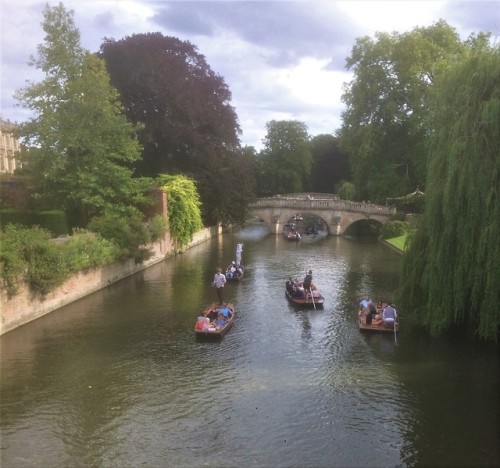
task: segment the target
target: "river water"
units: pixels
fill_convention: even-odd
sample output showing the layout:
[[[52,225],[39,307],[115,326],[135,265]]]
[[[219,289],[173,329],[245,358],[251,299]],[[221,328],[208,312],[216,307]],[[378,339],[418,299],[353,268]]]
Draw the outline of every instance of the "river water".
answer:
[[[266,236],[256,227],[215,238],[1,337],[1,459],[1,467],[282,467],[499,466],[499,405],[498,346],[470,343],[462,338],[430,338],[415,325],[411,311],[400,311],[401,329],[397,336],[359,333],[354,309],[365,292],[376,298],[390,298],[398,283],[401,257],[376,241],[330,237],[315,241],[290,242],[281,236]],[[206,343],[195,340],[193,327],[200,308],[216,299],[211,283],[215,267],[231,262],[237,242],[244,242],[243,262],[248,270],[240,284],[227,284],[224,297],[235,304],[237,316],[232,330],[219,342]],[[325,297],[323,310],[300,310],[286,302],[283,288],[288,275],[301,276],[312,268],[314,280]]]

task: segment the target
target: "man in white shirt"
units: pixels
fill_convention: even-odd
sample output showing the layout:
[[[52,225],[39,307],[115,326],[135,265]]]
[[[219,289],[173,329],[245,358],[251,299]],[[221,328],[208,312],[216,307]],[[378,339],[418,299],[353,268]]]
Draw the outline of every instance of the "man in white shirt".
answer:
[[[397,317],[397,313],[395,308],[390,304],[388,304],[383,310],[382,317],[384,324],[390,326],[394,325],[395,322]]]
[[[236,265],[239,266],[241,265],[241,257],[243,248],[243,244],[242,243],[238,243],[236,247]]]

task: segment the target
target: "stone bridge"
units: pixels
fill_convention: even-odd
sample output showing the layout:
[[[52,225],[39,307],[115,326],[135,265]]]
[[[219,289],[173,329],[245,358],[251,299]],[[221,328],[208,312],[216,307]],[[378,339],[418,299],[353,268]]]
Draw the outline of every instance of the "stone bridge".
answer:
[[[298,213],[305,215],[318,217],[324,221],[329,234],[338,236],[342,236],[350,226],[357,222],[363,221],[374,222],[380,226],[396,213],[396,207],[379,205],[363,202],[355,202],[341,199],[334,195],[328,194],[314,194],[299,193],[295,194],[279,195],[273,197],[261,198],[248,206],[252,216],[265,222],[271,233],[278,235],[283,233],[284,226]]]

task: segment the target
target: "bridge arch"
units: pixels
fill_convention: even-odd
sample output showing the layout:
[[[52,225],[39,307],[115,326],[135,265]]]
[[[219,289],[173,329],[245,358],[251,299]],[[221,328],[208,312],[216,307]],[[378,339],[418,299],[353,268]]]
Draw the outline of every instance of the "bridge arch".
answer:
[[[359,221],[375,221],[381,224],[385,223],[396,211],[395,207],[343,200],[333,195],[327,194],[293,194],[289,195],[261,198],[249,206],[250,213],[264,222],[271,233],[278,235],[283,233],[284,225],[297,213],[307,214],[324,220],[328,231],[331,235],[342,236],[351,225]]]

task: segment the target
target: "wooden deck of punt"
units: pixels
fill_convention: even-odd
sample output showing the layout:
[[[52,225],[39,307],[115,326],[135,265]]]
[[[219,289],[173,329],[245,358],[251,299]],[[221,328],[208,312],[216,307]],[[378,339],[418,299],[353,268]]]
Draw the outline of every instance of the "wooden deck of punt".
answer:
[[[383,323],[375,324],[366,324],[365,320],[366,314],[362,314],[358,316],[358,326],[360,331],[373,332],[390,333],[394,333],[394,325],[388,326]],[[399,324],[396,320],[396,326],[395,328],[397,333],[399,330]]]
[[[209,305],[204,308],[202,313],[206,311],[209,318],[213,319],[217,318],[220,309],[224,308],[228,308],[231,312],[231,316],[224,327],[219,330],[200,330],[196,328],[196,323],[194,328],[195,334],[197,339],[219,339],[223,337],[231,328],[233,324],[235,318],[235,314],[234,305],[231,303],[226,303],[222,305],[214,303]]]
[[[285,294],[288,300],[294,304],[297,305],[309,307],[314,308],[314,306],[318,307],[319,308],[323,307],[324,303],[324,298],[320,293],[319,297],[314,297],[314,304],[312,300],[312,299],[307,300],[302,297],[298,297],[292,296],[285,288]]]

